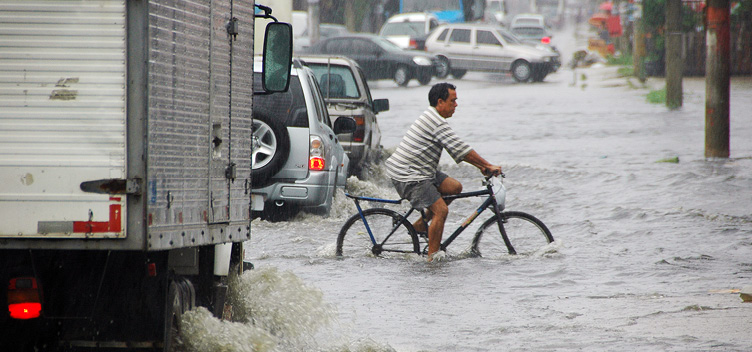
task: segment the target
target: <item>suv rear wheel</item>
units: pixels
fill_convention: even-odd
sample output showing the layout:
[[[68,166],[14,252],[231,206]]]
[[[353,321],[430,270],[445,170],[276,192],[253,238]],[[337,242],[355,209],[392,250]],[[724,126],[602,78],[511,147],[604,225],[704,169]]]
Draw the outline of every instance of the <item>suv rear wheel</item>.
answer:
[[[251,151],[252,169],[252,185],[256,187],[264,186],[268,184],[271,177],[279,171],[288,159],[290,148],[290,140],[288,132],[284,125],[279,121],[264,114],[256,113],[254,116]]]

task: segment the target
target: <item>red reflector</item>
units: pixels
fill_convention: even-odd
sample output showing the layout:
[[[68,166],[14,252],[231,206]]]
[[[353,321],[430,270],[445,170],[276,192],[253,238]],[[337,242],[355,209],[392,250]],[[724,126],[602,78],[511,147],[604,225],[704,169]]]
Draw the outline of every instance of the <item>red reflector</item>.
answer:
[[[315,171],[320,171],[324,169],[325,165],[325,160],[322,158],[318,157],[314,157],[309,159],[309,169]]]
[[[550,44],[551,39],[549,38],[551,37],[543,37],[541,40],[542,43],[545,44]]]
[[[152,277],[156,277],[157,275],[156,263],[149,263],[148,262],[147,267],[148,276]]]
[[[8,308],[10,313],[11,318],[18,319],[31,319],[40,317],[41,307],[41,303],[16,303],[14,304],[9,304]]]

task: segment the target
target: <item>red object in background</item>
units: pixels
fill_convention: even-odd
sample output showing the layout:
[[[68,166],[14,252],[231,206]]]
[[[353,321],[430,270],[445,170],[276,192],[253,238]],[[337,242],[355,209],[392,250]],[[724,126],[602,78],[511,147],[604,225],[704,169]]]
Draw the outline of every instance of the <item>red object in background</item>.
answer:
[[[610,15],[607,21],[607,26],[610,38],[611,37],[620,37],[622,34],[622,28],[620,18],[620,16],[616,15]]]
[[[613,5],[612,2],[608,1],[601,4],[600,3],[599,9],[601,10],[610,11],[613,9]]]

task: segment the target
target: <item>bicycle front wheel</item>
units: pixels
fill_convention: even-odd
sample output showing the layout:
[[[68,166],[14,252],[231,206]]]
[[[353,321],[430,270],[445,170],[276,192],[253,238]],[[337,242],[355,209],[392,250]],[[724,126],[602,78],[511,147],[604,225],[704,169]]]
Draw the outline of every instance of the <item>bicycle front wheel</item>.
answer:
[[[500,213],[503,228],[513,248],[517,254],[523,255],[530,254],[541,248],[547,244],[554,241],[552,234],[543,222],[531,215],[523,212],[513,211]],[[499,228],[496,215],[485,221],[477,231],[474,237],[471,250],[478,255],[489,258],[494,258],[515,253],[511,253],[504,241]]]
[[[349,218],[342,228],[337,238],[336,251],[336,256],[382,255],[412,253],[419,253],[419,244],[418,237],[412,225],[397,212],[389,209],[379,208],[363,210],[363,216],[368,225],[367,229],[359,213]],[[368,227],[373,235],[373,241],[369,234]]]

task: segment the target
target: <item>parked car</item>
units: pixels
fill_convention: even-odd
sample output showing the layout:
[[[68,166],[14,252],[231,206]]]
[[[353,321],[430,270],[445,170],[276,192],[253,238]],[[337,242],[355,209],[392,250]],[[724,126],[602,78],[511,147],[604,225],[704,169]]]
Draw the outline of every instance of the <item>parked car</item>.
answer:
[[[547,50],[523,43],[516,37],[503,29],[493,25],[461,23],[463,24],[445,24],[436,29],[428,38],[426,42],[426,50],[438,56],[440,60],[448,60],[450,73],[456,78],[461,78],[468,71],[495,72],[510,72],[516,81],[520,82],[533,81],[543,81],[548,74],[557,70],[560,66],[560,56],[558,52]]]
[[[380,159],[382,153],[381,134],[376,115],[380,112],[389,110],[389,99],[372,99],[369,87],[362,69],[355,61],[346,57],[307,56],[298,58],[312,70],[318,82],[327,105],[331,118],[337,118],[343,116],[353,117],[357,126],[355,132],[337,135],[350,160],[350,173],[362,178],[366,176],[370,164]]]
[[[251,145],[252,175],[252,186],[251,196],[254,215],[273,221],[282,220],[303,209],[319,213],[327,213],[331,208],[336,187],[345,187],[349,160],[337,136],[342,133],[352,133],[355,129],[355,123],[351,117],[341,117],[332,124],[324,100],[312,71],[298,62],[292,66],[289,89],[280,93],[265,93],[261,83],[261,61],[257,56],[254,67],[254,102]]]
[[[380,30],[379,35],[388,39],[403,49],[412,49],[423,50],[426,38],[435,28],[439,26],[439,22],[436,16],[430,13],[401,13],[393,16],[386,21]]]
[[[514,16],[510,24],[510,29],[511,27],[520,26],[533,25],[545,27],[547,26],[547,24],[544,16],[540,14],[530,13],[523,13]]]
[[[344,25],[336,24],[323,23],[319,25],[319,40],[326,38],[350,34],[350,33]],[[311,42],[309,33],[307,28],[301,32],[299,36],[294,37],[293,44],[293,48],[296,53],[309,47]]]
[[[544,16],[539,14],[521,14],[514,17],[509,28],[511,32],[521,39],[541,43],[549,46],[552,36],[552,32],[546,23]]]
[[[307,49],[308,54],[338,55],[348,57],[357,62],[364,71],[368,80],[393,79],[399,86],[406,86],[411,79],[415,78],[423,85],[429,84],[433,75],[446,76],[446,67],[443,67],[437,57],[426,52],[418,51],[404,50],[388,40],[380,36],[369,34],[354,34],[350,35],[334,37],[325,39]]]

